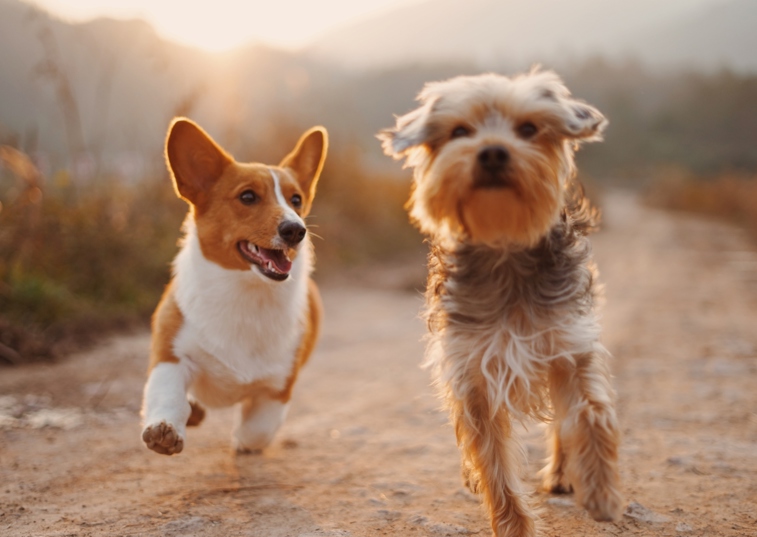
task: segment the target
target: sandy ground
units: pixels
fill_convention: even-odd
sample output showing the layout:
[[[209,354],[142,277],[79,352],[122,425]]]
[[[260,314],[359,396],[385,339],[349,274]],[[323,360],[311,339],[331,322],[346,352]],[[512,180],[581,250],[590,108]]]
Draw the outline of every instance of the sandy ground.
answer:
[[[159,456],[141,446],[138,414],[149,340],[149,334],[117,337],[61,363],[0,370],[0,536],[252,536],[267,537],[430,536],[489,535],[488,521],[477,499],[462,488],[453,433],[429,385],[428,373],[420,369],[424,326],[416,316],[422,304],[420,293],[406,291],[410,271],[358,283],[323,286],[327,318],[320,344],[296,389],[291,415],[272,446],[261,456],[234,456],[229,449],[232,412],[212,411],[201,428],[190,429],[183,454],[171,457]],[[607,290],[603,340],[616,357],[613,365],[624,434],[621,456],[622,476],[629,507],[620,523],[595,523],[567,497],[551,497],[534,491],[532,502],[543,510],[539,527],[545,537],[627,536],[757,536],[757,255],[740,232],[728,226],[641,208],[630,195],[615,193],[605,199],[606,229],[594,238],[596,254]],[[539,425],[524,431],[530,459],[524,476],[532,490],[545,453]]]

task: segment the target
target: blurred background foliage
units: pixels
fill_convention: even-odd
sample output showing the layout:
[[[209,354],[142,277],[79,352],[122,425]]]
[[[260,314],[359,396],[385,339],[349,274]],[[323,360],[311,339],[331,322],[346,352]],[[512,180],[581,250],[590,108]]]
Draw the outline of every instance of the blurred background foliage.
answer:
[[[424,81],[491,70],[511,75],[531,64],[494,56],[487,59],[422,60],[347,67],[307,51],[295,53],[254,46],[216,55],[161,41],[144,22],[100,20],[80,25],[65,23],[16,0],[0,0],[0,45],[18,52],[0,59],[0,364],[55,356],[108,329],[146,323],[168,279],[186,205],[175,197],[162,157],[163,135],[172,116],[185,115],[197,120],[238,159],[277,163],[293,146],[302,131],[318,123],[328,127],[332,144],[309,223],[316,237],[318,277],[333,276],[358,268],[410,259],[422,263],[424,248],[420,235],[409,224],[403,206],[409,194],[410,173],[382,154],[375,133],[393,124],[393,115],[409,111]],[[757,68],[682,64],[677,67],[597,52],[542,62],[558,71],[574,94],[596,105],[611,120],[605,143],[586,146],[577,157],[582,177],[596,188],[634,188],[644,193],[644,199],[660,207],[696,211],[737,222],[757,234]],[[752,4],[735,1],[743,9],[754,9]]]
[[[0,215],[0,345],[0,359],[10,363],[34,357],[46,358],[89,340],[96,331],[144,323],[153,310],[170,275],[170,262],[178,250],[177,242],[188,205],[177,198],[166,172],[127,183],[117,177],[97,175],[90,183],[78,182],[62,171],[47,183],[32,182],[6,170],[0,173],[0,190],[4,201]],[[315,237],[319,271],[327,273],[378,261],[396,259],[421,251],[421,239],[408,222],[403,206],[409,185],[395,176],[363,170],[358,151],[334,149],[322,176],[315,206],[307,222]],[[292,132],[289,141],[293,145],[300,133]]]

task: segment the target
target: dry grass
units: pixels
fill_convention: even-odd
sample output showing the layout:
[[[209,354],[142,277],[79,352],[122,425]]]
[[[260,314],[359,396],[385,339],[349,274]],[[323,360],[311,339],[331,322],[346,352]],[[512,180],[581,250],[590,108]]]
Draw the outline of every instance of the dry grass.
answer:
[[[660,172],[645,194],[645,199],[650,205],[672,209],[699,213],[736,223],[748,231],[753,238],[757,241],[757,176],[741,173],[724,173],[714,178],[707,179],[695,176],[679,168],[670,168]]]
[[[23,167],[4,160],[6,171],[0,173],[0,365],[53,357],[105,330],[146,322],[170,276],[170,262],[176,254],[181,222],[186,212],[186,204],[176,198],[166,173],[130,184],[113,177],[100,177],[86,185],[62,172],[47,184],[24,154],[6,147]],[[396,258],[421,248],[421,238],[408,222],[403,206],[409,187],[407,179],[366,171],[356,149],[340,153],[332,153],[322,178],[313,210],[308,222],[314,233],[319,269],[332,275],[346,267]]]
[[[47,185],[39,178],[34,184],[16,173],[7,173],[0,176],[0,194],[3,204],[0,214],[0,325],[0,343],[18,353],[22,359],[52,357],[75,344],[90,340],[98,331],[121,327],[146,320],[168,277],[170,259],[175,248],[178,227],[185,209],[175,197],[165,178],[146,178],[137,184],[127,186],[114,178],[100,177],[96,183],[78,184],[62,173]],[[6,351],[0,363],[20,360]],[[38,343],[31,346],[30,339]]]

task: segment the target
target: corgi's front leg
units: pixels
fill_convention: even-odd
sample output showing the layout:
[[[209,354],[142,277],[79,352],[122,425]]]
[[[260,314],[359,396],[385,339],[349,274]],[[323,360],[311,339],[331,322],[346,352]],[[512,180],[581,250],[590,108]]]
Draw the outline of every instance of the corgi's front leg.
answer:
[[[142,433],[142,440],[148,448],[160,454],[171,455],[181,452],[183,448],[186,432],[186,425],[191,412],[191,407],[187,398],[187,388],[189,384],[189,372],[186,366],[180,362],[159,362],[151,371],[145,388],[142,413],[144,426]]]

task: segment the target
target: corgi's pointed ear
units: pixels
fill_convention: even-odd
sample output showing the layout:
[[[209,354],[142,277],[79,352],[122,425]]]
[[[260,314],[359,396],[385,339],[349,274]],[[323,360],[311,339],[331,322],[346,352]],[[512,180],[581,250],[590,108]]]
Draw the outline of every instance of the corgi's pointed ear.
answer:
[[[281,161],[280,166],[292,170],[300,186],[311,201],[314,197],[317,183],[326,158],[328,147],[328,135],[325,127],[317,126],[308,130],[302,135],[293,151]]]
[[[210,186],[219,178],[226,166],[233,162],[233,158],[227,153],[197,124],[187,118],[175,118],[170,125],[167,136],[165,148],[166,159],[174,181],[174,185],[178,196],[196,206],[203,199]]]

